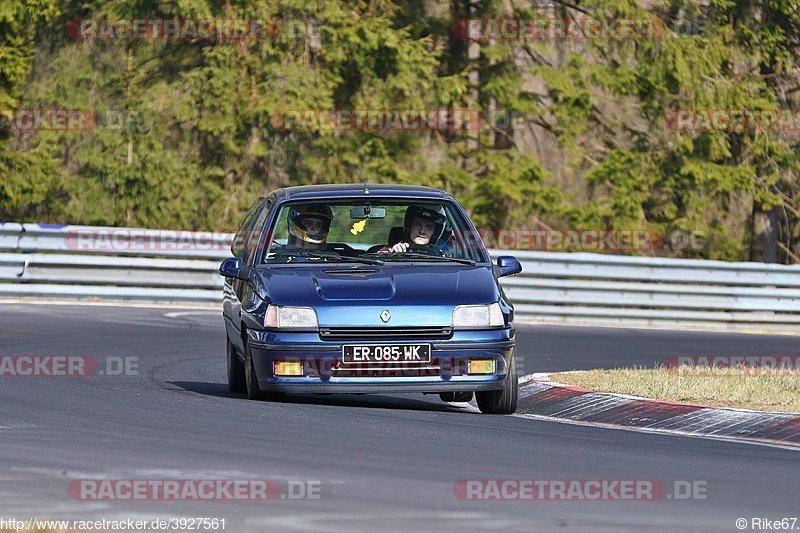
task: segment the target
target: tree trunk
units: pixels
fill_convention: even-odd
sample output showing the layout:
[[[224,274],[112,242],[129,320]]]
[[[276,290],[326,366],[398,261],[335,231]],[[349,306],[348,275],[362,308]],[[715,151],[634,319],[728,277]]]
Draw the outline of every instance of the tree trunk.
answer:
[[[767,211],[762,210],[759,205],[754,205],[752,217],[752,230],[749,261],[772,263],[777,263],[778,224],[779,224],[778,208],[773,208]]]
[[[480,81],[479,62],[481,50],[480,42],[471,38],[468,42],[467,56],[470,63],[470,71],[468,77],[470,85],[471,104],[474,111],[480,110]],[[480,133],[478,128],[471,128],[468,133],[468,141],[467,146],[469,151],[477,150],[479,146],[479,135]],[[477,0],[467,0],[469,17],[474,18],[477,12]]]

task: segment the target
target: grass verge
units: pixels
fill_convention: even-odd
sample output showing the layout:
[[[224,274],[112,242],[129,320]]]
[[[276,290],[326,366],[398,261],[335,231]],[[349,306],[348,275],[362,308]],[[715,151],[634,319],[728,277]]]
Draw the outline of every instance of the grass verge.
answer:
[[[646,369],[635,368],[631,369],[599,370],[556,373],[551,375],[551,381],[581,387],[596,391],[631,395],[660,400],[697,404],[715,407],[730,407],[756,410],[800,413],[800,371],[788,370],[777,373],[756,372],[752,369],[720,368],[666,368]]]

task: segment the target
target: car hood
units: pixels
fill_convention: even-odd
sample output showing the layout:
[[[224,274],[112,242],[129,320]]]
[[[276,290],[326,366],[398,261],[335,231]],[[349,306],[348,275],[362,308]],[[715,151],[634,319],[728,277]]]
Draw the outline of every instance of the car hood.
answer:
[[[361,264],[329,264],[325,265],[282,265],[257,268],[256,285],[259,294],[265,301],[279,305],[312,307],[316,309],[320,327],[354,326],[365,327],[377,326],[398,327],[421,326],[451,326],[453,308],[457,305],[489,303],[499,301],[500,293],[491,267],[481,266],[415,264],[374,266]],[[392,316],[385,322],[379,317],[384,309]]]

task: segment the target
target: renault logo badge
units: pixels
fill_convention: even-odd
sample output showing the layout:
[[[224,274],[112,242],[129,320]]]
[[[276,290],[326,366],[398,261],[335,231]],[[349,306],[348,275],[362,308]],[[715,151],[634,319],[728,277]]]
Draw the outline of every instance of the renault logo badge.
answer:
[[[380,313],[380,317],[384,323],[386,323],[390,320],[391,316],[390,312],[388,310],[384,310]]]

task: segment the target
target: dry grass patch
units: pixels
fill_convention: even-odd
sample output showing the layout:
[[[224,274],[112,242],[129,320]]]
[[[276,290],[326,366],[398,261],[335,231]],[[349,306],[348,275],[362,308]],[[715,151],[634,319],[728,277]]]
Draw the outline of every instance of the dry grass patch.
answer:
[[[551,376],[551,381],[582,387],[596,391],[632,395],[661,400],[689,403],[718,407],[731,407],[758,410],[800,413],[800,371],[790,370],[760,373],[752,369],[674,368],[597,370],[556,373]]]

